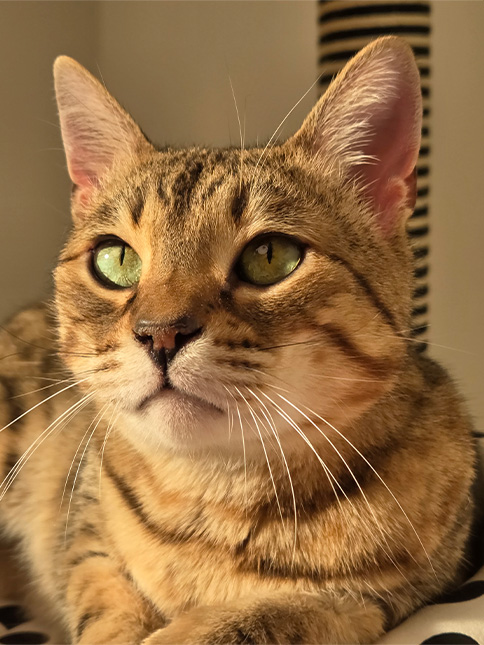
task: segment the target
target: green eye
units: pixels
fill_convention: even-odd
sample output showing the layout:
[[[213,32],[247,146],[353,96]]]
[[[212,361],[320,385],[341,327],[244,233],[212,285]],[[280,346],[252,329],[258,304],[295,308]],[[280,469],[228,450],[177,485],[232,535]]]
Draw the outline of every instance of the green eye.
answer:
[[[243,251],[237,263],[237,271],[241,280],[257,285],[269,285],[277,283],[294,271],[301,261],[302,255],[301,247],[295,241],[288,237],[274,234],[257,237],[248,244]]]
[[[92,266],[95,274],[104,285],[113,288],[128,288],[138,283],[140,279],[142,263],[140,258],[136,252],[129,246],[120,240],[110,240],[103,242],[94,249]]]

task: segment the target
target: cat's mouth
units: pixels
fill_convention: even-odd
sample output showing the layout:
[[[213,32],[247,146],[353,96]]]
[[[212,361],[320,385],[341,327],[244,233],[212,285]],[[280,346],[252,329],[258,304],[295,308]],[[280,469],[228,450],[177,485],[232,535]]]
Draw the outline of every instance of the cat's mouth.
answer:
[[[220,413],[224,413],[224,410],[212,403],[199,397],[188,393],[174,386],[168,377],[166,377],[164,383],[140,402],[137,407],[137,412],[142,412],[146,410],[149,405],[157,401],[161,401],[181,403],[185,402],[207,408],[209,410],[216,411]]]

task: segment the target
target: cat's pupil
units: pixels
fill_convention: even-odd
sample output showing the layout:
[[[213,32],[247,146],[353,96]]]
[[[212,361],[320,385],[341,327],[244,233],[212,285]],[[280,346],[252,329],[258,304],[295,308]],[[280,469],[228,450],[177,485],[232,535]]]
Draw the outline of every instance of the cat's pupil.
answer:
[[[266,258],[269,264],[270,264],[273,256],[273,248],[271,240],[267,243],[259,246],[256,250],[256,252],[260,255],[266,256]]]
[[[141,274],[142,263],[140,258],[136,252],[127,244],[121,241],[115,240],[109,240],[101,243],[93,251],[91,269],[94,275],[104,286],[126,288],[134,286],[139,281]]]

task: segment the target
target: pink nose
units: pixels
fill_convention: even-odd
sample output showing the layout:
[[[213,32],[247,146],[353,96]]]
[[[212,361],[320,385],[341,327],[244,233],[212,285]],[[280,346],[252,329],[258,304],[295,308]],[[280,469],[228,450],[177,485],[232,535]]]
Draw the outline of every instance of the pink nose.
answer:
[[[175,340],[176,336],[179,332],[172,327],[167,329],[154,331],[150,335],[152,339],[152,346],[155,351],[160,351],[161,349],[165,349],[170,350],[175,348]]]
[[[133,329],[136,340],[146,347],[148,353],[157,366],[165,373],[169,363],[180,350],[193,340],[199,337],[202,331],[202,327],[194,317],[184,316],[169,325],[160,321],[139,320],[136,324]]]

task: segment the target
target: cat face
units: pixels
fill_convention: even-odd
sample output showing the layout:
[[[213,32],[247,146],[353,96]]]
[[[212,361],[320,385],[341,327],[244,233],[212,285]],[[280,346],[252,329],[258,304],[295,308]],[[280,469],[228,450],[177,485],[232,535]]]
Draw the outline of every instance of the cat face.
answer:
[[[259,452],[282,441],[289,450],[316,436],[318,415],[334,426],[347,427],[392,387],[407,350],[400,334],[408,325],[411,285],[411,271],[404,224],[413,201],[413,170],[418,152],[420,103],[418,73],[408,48],[397,39],[381,39],[361,53],[337,79],[294,137],[280,146],[243,150],[157,150],[146,140],[132,120],[85,70],[66,57],[56,62],[56,87],[69,171],[75,187],[72,202],[74,226],[55,273],[61,355],[85,389],[94,392],[99,406],[114,415],[132,442],[155,448]],[[303,431],[295,420],[296,409],[314,423]]]

